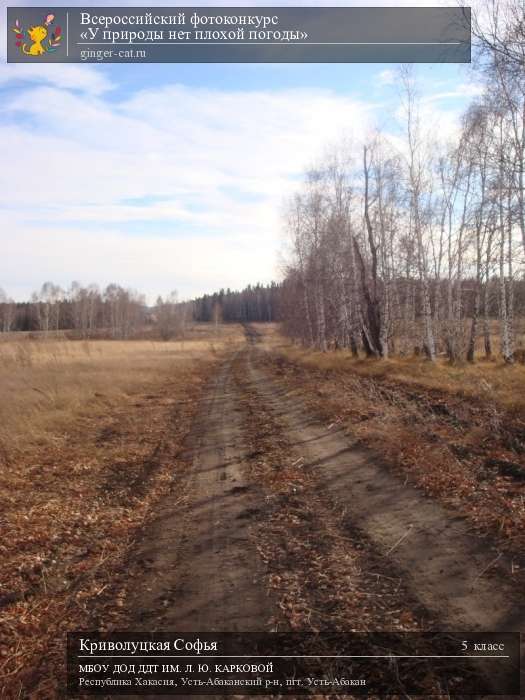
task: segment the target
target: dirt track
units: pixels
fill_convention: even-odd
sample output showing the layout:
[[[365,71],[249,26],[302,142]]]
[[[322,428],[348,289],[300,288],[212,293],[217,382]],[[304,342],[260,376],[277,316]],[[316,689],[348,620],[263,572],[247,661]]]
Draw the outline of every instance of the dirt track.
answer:
[[[354,533],[367,541],[381,562],[386,575],[395,570],[407,595],[406,608],[424,610],[445,629],[471,631],[522,631],[525,621],[522,592],[508,574],[510,564],[502,558],[493,566],[494,555],[486,541],[472,534],[464,520],[389,473],[371,453],[352,445],[342,431],[314,420],[280,379],[270,375],[261,361],[255,335],[251,334],[247,346],[226,362],[209,388],[187,446],[187,472],[145,536],[136,560],[135,628],[193,631],[249,631],[269,630],[280,615],[275,596],[269,593],[268,571],[258,552],[257,533],[269,512],[269,501],[250,466],[252,446],[242,411],[247,390],[256,398],[254,405],[273,417],[285,437],[290,459],[315,480],[326,504],[345,516],[339,537],[350,542]]]
[[[251,380],[262,400],[270,406],[285,428],[297,453],[304,458],[304,469],[314,469],[317,473],[321,484],[337,504],[345,509],[353,525],[363,531],[385,556],[386,561],[392,560],[406,575],[406,580],[416,597],[443,621],[463,630],[490,630],[502,629],[518,631],[525,628],[525,615],[522,597],[504,574],[510,570],[510,562],[500,560],[502,578],[479,576],[496,557],[486,541],[471,535],[463,518],[430,500],[389,473],[372,453],[350,444],[341,428],[329,428],[312,421],[292,394],[257,368],[256,353],[252,353],[248,360]]]
[[[245,463],[247,448],[243,440],[236,385],[233,380],[230,360],[223,365],[209,388],[188,441],[186,459],[189,466],[189,476],[163,505],[162,509],[144,540],[137,558],[143,570],[133,606],[137,613],[137,623],[148,629],[171,629],[183,632],[202,631],[246,631],[265,628],[270,614],[270,604],[263,578],[264,572],[254,547],[251,528],[261,497],[254,484],[249,483]]]

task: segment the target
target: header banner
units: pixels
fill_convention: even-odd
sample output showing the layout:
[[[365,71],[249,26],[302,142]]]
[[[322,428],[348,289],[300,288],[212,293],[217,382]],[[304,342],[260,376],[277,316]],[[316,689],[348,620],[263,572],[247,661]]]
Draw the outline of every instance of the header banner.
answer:
[[[212,62],[267,63],[426,62],[461,63],[470,62],[471,49],[470,8],[443,8],[253,7],[86,7],[55,8],[37,7],[8,7],[7,62],[30,63],[98,63],[203,63]]]

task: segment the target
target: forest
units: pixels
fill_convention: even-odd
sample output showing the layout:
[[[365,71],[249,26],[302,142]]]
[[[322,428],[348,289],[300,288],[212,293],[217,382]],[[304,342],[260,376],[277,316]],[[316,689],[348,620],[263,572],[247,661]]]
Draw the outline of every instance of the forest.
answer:
[[[486,358],[497,352],[508,363],[513,361],[520,344],[518,319],[523,316],[523,264],[525,248],[524,160],[525,154],[525,78],[521,56],[487,49],[480,60],[479,71],[484,90],[465,111],[457,137],[447,143],[427,131],[422,120],[416,82],[410,67],[402,67],[398,73],[402,119],[399,136],[374,132],[362,146],[360,158],[343,147],[334,149],[320,164],[306,172],[302,188],[288,205],[288,228],[292,258],[283,283],[281,313],[288,334],[302,343],[325,351],[328,347],[349,348],[355,356],[362,349],[367,356],[386,357],[393,354],[421,353],[433,361],[442,352],[451,360],[474,360],[480,338]],[[498,347],[494,343],[494,318],[497,323]]]

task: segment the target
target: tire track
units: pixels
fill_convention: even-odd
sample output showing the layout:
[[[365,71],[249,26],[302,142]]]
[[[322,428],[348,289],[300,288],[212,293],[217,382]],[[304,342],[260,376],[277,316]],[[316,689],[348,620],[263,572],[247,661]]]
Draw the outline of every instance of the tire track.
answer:
[[[381,465],[377,456],[366,450],[353,446],[341,430],[321,424],[307,413],[296,393],[292,394],[283,381],[272,376],[264,368],[254,337],[246,355],[246,373],[252,388],[281,424],[290,443],[301,457],[304,470],[316,475],[320,489],[330,497],[335,507],[346,511],[349,529],[362,533],[383,556],[386,568],[392,563],[397,571],[401,571],[408,590],[423,607],[431,612],[445,629],[461,631],[525,632],[525,608],[522,589],[510,579],[510,563],[490,549],[487,541],[472,534],[464,520],[452,511],[425,497],[417,490],[404,484]]]
[[[261,506],[263,499],[249,480],[245,460],[247,448],[243,438],[241,420],[238,408],[239,399],[229,360],[222,367],[206,393],[189,439],[185,455],[190,471],[186,480],[163,505],[151,529],[144,537],[138,556],[143,568],[132,605],[136,622],[142,629],[175,630],[179,632],[212,631],[263,631],[271,614],[272,603],[267,594],[264,582],[264,569],[259,561],[252,534],[252,523]]]

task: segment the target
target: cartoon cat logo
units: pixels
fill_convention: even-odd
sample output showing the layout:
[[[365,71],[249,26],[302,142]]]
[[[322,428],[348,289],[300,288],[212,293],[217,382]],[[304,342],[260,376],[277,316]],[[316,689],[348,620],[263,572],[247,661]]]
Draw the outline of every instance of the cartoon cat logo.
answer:
[[[43,54],[55,52],[59,48],[62,37],[60,25],[56,27],[49,37],[50,26],[53,22],[55,17],[53,14],[48,14],[45,18],[43,24],[29,27],[25,32],[21,27],[20,22],[17,18],[13,30],[16,36],[16,45],[21,53],[30,56],[42,56]],[[23,40],[26,38],[30,40],[30,45]]]

